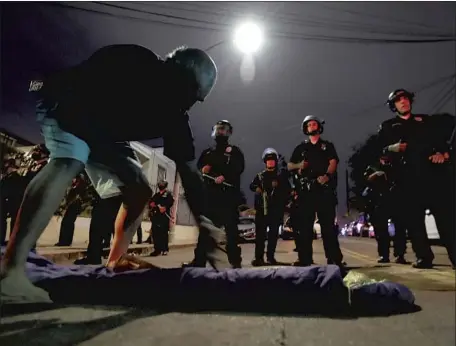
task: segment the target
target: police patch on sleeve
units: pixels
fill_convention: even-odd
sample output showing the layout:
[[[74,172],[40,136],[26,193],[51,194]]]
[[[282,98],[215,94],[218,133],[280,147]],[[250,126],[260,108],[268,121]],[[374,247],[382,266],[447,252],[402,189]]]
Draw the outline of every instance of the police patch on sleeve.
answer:
[[[35,92],[41,90],[41,89],[43,86],[43,81],[36,80],[32,80],[31,82],[30,80],[29,91],[30,92]]]

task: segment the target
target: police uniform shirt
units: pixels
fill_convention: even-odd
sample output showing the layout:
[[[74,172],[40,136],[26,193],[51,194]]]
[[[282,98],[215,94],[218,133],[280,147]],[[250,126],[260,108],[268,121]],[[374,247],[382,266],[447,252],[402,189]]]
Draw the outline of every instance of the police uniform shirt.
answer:
[[[288,172],[283,170],[274,170],[272,171],[264,170],[256,175],[250,185],[250,190],[255,192],[258,187],[267,193],[269,204],[269,206],[273,208],[275,207],[280,208],[280,210],[284,209],[286,204],[289,199],[291,189]],[[256,195],[255,204],[255,209],[262,208],[263,206],[262,198],[258,198]],[[274,181],[277,183],[277,187],[273,187],[272,184]]]
[[[436,152],[444,153],[448,147],[444,140],[439,135],[436,130],[436,125],[428,115],[412,115],[409,119],[404,119],[398,116],[394,118],[384,121],[381,125],[378,133],[379,139],[379,146],[382,153],[391,157],[396,164],[399,160],[401,157],[403,166],[406,167],[408,171],[412,171],[416,174],[426,171],[430,168],[429,157]],[[388,146],[401,142],[408,143],[405,152],[401,153],[388,152]]]
[[[240,178],[245,168],[245,161],[244,156],[240,148],[234,145],[229,144],[225,146],[215,146],[207,149],[202,152],[197,163],[197,166],[200,171],[206,165],[212,166],[209,175],[215,178],[219,176],[224,176],[226,182],[240,189]]]
[[[295,164],[305,161],[309,163],[309,166],[303,171],[303,175],[310,179],[314,179],[327,173],[330,161],[334,159],[339,163],[339,159],[335,147],[330,141],[319,139],[318,143],[313,144],[308,140],[306,140],[297,146],[294,150],[289,161]]]
[[[166,191],[162,193],[158,192],[152,197],[151,202],[155,202],[156,208],[153,208],[153,216],[163,216],[167,217],[158,210],[159,206],[159,205],[166,208],[166,212],[169,216],[170,210],[174,202],[174,199],[169,191]]]

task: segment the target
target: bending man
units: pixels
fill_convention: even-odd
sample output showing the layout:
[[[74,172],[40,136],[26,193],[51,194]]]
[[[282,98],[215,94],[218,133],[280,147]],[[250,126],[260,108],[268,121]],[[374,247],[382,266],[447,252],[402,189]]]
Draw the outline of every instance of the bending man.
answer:
[[[87,60],[76,66],[52,75],[43,82],[32,82],[29,89],[38,93],[37,115],[50,155],[50,162],[28,185],[10,241],[2,261],[0,289],[3,301],[19,301],[50,302],[47,292],[34,286],[25,275],[25,266],[29,250],[40,236],[57,208],[73,178],[89,163],[96,163],[117,177],[121,183],[122,203],[115,224],[115,235],[107,266],[112,267],[124,255],[137,228],[144,208],[151,195],[149,184],[141,170],[141,166],[128,141],[164,138],[164,154],[175,161],[185,189],[188,203],[203,233],[211,240],[218,230],[203,214],[205,209],[202,179],[186,164],[195,158],[193,137],[189,122],[188,110],[197,102],[202,102],[208,95],[216,82],[217,68],[209,55],[199,49],[179,48],[163,59],[144,47],[133,45],[112,45],[100,49]],[[207,251],[212,254],[216,247],[215,242],[207,242]]]

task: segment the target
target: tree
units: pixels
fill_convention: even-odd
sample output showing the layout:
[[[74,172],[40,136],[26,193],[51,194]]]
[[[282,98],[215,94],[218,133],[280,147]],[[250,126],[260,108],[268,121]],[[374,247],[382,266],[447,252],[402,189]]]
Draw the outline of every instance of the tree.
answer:
[[[350,169],[350,178],[352,182],[352,186],[349,190],[355,195],[350,198],[350,203],[351,207],[360,211],[363,210],[364,204],[362,193],[366,186],[364,175],[367,166],[371,165],[375,165],[378,163],[379,153],[377,143],[377,134],[370,134],[364,142],[358,144],[352,147],[353,151],[352,155],[348,158],[348,166]]]

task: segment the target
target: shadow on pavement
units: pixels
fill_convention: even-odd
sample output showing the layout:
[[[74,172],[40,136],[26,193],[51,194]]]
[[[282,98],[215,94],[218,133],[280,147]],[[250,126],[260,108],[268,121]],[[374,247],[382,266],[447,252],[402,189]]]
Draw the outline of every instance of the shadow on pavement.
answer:
[[[74,322],[63,322],[56,318],[37,320],[19,321],[8,323],[2,323],[0,331],[0,344],[9,346],[18,345],[41,345],[45,346],[62,345],[77,345],[85,341],[92,339],[98,335],[126,324],[136,319],[141,318],[155,316],[159,314],[155,311],[138,309],[130,309],[129,311],[115,315],[88,321]]]
[[[422,311],[422,307],[416,305],[394,311],[382,312],[376,309],[376,312],[371,312],[364,310],[351,309],[347,311],[336,313],[338,312],[324,314],[318,313],[302,313],[288,312],[284,311],[280,313],[275,313],[267,312],[263,313],[255,312],[217,311],[203,311],[191,312],[194,314],[212,314],[234,316],[261,316],[299,318],[316,318],[342,320],[355,320],[359,318],[373,318],[394,316],[401,315],[406,315]]]
[[[0,315],[2,318],[7,317],[11,317],[19,315],[35,313],[46,312],[44,311],[54,310],[59,307],[54,304],[2,304],[0,308]],[[2,329],[2,325],[0,325],[0,330]]]

